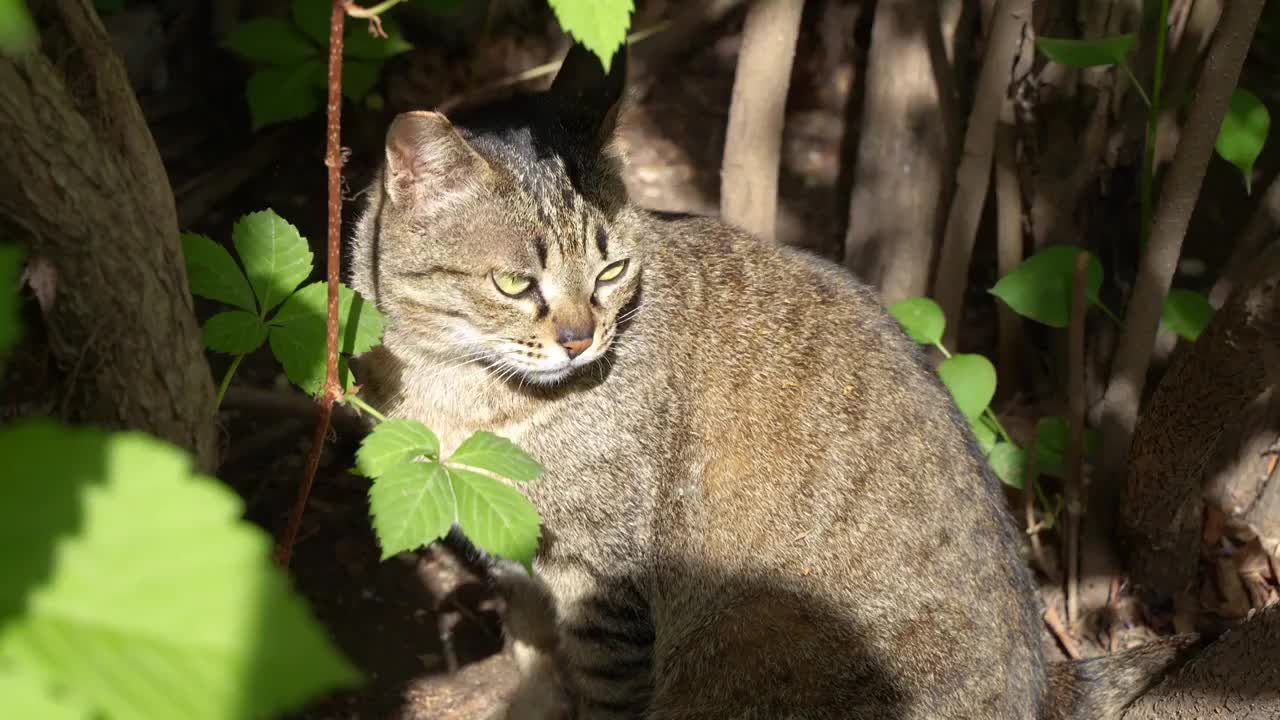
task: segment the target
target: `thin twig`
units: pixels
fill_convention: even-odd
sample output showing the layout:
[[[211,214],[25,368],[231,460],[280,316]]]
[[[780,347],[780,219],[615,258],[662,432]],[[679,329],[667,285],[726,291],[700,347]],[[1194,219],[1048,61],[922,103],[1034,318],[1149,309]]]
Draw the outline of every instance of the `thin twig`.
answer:
[[[1057,574],[1047,561],[1040,536],[1043,526],[1036,518],[1035,505],[1035,489],[1037,485],[1039,472],[1036,460],[1036,439],[1033,433],[1025,449],[1027,460],[1022,491],[1024,516],[1026,524],[1026,531],[1031,548],[1032,561],[1054,585],[1058,582]]]
[[[1067,627],[1064,626],[1057,611],[1056,607],[1049,606],[1043,614],[1043,619],[1047,627],[1058,641],[1064,651],[1071,660],[1079,660],[1082,656],[1078,646]]]
[[[328,172],[327,284],[328,296],[326,338],[326,379],[319,402],[320,410],[311,447],[305,465],[304,475],[282,539],[276,550],[276,561],[287,568],[319,463],[322,449],[328,432],[334,404],[343,395],[338,380],[337,350],[341,211],[341,176],[342,156],[340,142],[343,32],[348,3],[343,0],[333,0],[330,23],[326,144],[325,164]]]
[[[1219,130],[1253,37],[1265,0],[1235,0],[1227,5],[1202,71],[1182,137],[1162,187],[1152,224],[1150,240],[1143,252],[1132,297],[1125,314],[1124,325],[1103,402],[1102,425],[1104,451],[1102,472],[1091,495],[1091,507],[1108,515],[1101,519],[1101,529],[1109,531],[1114,515],[1108,508],[1114,506],[1118,479],[1127,459],[1165,298],[1169,290],[1191,214],[1194,209]]]
[[[1068,357],[1068,416],[1070,438],[1067,457],[1066,506],[1067,517],[1066,530],[1066,593],[1068,622],[1073,625],[1079,620],[1079,562],[1080,532],[1083,496],[1083,434],[1085,418],[1085,315],[1087,307],[1085,298],[1088,281],[1089,253],[1081,250],[1076,260],[1070,318]]]

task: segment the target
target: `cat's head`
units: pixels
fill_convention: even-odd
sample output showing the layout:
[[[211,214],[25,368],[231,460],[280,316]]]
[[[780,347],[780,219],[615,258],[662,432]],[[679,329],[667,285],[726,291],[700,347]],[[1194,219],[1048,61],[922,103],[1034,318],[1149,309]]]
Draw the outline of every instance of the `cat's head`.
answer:
[[[644,260],[626,220],[631,217],[620,175],[620,162],[610,149],[624,86],[625,48],[615,56],[608,74],[594,55],[575,44],[547,92],[516,97],[447,118],[435,112],[409,112],[396,117],[386,135],[385,163],[355,237],[352,283],[388,316],[387,344],[400,354],[422,353],[439,361],[472,361],[529,384],[555,384],[602,358],[616,338],[620,319],[636,298]]]

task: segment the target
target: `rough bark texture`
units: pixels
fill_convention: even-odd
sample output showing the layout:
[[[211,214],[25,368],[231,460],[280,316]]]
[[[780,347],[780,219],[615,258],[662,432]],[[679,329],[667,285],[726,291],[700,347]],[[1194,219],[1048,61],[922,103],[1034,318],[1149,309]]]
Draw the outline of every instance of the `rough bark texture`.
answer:
[[[734,83],[724,151],[721,194],[721,215],[725,221],[766,239],[775,238],[778,176],[786,100],[804,0],[757,0],[748,11]]]
[[[1189,663],[1138,700],[1123,714],[1123,720],[1198,720],[1202,718],[1229,718],[1233,720],[1275,720],[1280,714],[1280,606],[1274,606],[1261,612],[1217,640]]]
[[[926,294],[949,191],[955,149],[949,143],[948,128],[956,99],[952,95],[951,67],[945,53],[946,38],[954,32],[959,13],[952,0],[882,0],[877,2],[867,63],[866,91],[845,243],[845,264],[863,279],[879,288],[884,303]]]
[[[179,243],[174,203],[168,179],[126,75],[91,4],[86,0],[52,0],[30,3],[42,35],[41,50],[19,57],[0,59],[0,230],[27,245],[31,256],[48,261],[56,271],[58,294],[45,316],[52,360],[66,372],[64,404],[74,419],[110,428],[145,430],[193,451],[204,468],[214,466],[216,445],[213,385],[200,342]]]
[[[1176,358],[1152,396],[1136,430],[1121,503],[1120,529],[1127,546],[1131,579],[1153,599],[1194,596],[1205,497],[1218,506],[1226,515],[1256,524],[1255,530],[1265,538],[1280,538],[1280,482],[1267,482],[1275,475],[1262,451],[1276,440],[1278,430],[1275,388],[1280,368],[1280,247],[1277,243],[1255,265],[1251,278],[1232,295],[1199,339]]]

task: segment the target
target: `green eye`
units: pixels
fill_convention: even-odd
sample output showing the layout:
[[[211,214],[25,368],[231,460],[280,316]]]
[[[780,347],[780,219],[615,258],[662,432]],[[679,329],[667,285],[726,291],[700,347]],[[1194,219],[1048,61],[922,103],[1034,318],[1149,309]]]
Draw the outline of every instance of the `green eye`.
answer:
[[[502,271],[496,271],[492,273],[493,281],[498,290],[504,294],[511,297],[516,297],[526,292],[531,286],[533,282],[532,278],[514,273]]]
[[[614,280],[621,276],[626,269],[628,264],[628,260],[621,260],[605,267],[600,273],[597,278],[597,283],[602,283]]]

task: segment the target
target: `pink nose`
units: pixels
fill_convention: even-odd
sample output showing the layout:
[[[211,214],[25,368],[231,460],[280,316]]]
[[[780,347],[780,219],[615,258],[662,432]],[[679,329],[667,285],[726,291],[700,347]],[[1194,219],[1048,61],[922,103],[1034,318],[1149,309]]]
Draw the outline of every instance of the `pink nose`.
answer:
[[[571,359],[575,358],[587,350],[592,344],[592,338],[588,337],[584,339],[565,341],[560,343]]]

